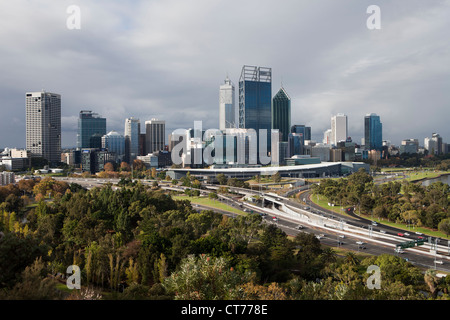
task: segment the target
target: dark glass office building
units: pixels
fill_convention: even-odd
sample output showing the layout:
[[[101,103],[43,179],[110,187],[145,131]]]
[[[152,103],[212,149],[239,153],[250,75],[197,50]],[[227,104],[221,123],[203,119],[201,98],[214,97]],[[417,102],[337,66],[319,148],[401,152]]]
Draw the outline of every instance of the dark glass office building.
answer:
[[[271,150],[270,134],[272,127],[272,98],[271,89],[272,73],[271,68],[248,66],[243,66],[239,82],[239,128],[248,129],[254,129],[258,136],[258,140],[261,139],[259,132],[260,129],[267,129],[267,153]],[[259,154],[259,142],[258,144],[258,156]]]
[[[311,127],[308,127],[304,125],[293,125],[290,132],[292,133],[296,133],[302,135],[302,143],[304,146],[304,141],[307,140],[312,140],[311,137]]]
[[[81,149],[82,148],[97,148],[101,147],[101,137],[106,134],[106,119],[91,111],[84,111],[80,111],[78,122],[77,147]]]
[[[277,94],[276,94],[272,100],[272,129],[279,129],[280,135],[280,141],[284,142],[288,142],[288,137],[291,125],[291,100],[289,96],[283,87],[281,87]]]
[[[382,144],[382,124],[380,121],[380,117],[373,113],[365,116],[364,121],[364,143],[366,148],[370,150],[382,150],[383,145]]]
[[[295,155],[302,155],[303,153],[303,149],[304,145],[303,142],[303,138],[300,134],[296,133],[290,133],[288,136],[287,157],[291,157]]]

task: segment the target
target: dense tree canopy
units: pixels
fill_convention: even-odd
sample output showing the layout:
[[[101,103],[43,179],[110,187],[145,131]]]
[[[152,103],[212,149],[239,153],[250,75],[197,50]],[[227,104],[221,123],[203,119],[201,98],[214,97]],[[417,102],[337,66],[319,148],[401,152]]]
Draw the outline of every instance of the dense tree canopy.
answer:
[[[437,230],[442,220],[450,218],[449,207],[450,186],[441,182],[436,182],[426,187],[419,184],[415,184],[410,182],[391,182],[380,184],[374,184],[371,176],[362,169],[346,178],[334,179],[322,179],[320,183],[313,186],[313,193],[325,196],[329,202],[346,207],[350,206],[355,207],[357,212],[373,215],[374,218],[388,219],[390,221],[404,223],[411,223],[417,226],[422,226]],[[446,224],[442,223],[441,227],[444,231]]]
[[[78,265],[82,271],[82,286],[109,293],[103,298],[146,299],[397,299],[403,298],[418,299],[425,297],[420,290],[429,290],[424,277],[417,268],[394,256],[381,256],[361,260],[351,255],[341,258],[332,249],[324,247],[312,234],[300,233],[292,239],[274,224],[265,223],[259,214],[238,215],[233,218],[208,210],[197,212],[188,200],[175,200],[168,194],[137,183],[122,183],[120,189],[114,190],[111,185],[86,190],[77,185],[60,184],[49,179],[20,186],[32,198],[38,192],[46,197],[28,207],[23,207],[20,213],[13,212],[15,200],[7,197],[16,193],[13,187],[3,200],[0,223],[0,299],[32,297],[54,299],[64,298],[63,292],[54,289],[54,283],[45,275],[65,274],[68,265]],[[396,189],[376,190],[365,176],[351,178],[348,188],[363,196],[367,190],[396,197]],[[365,268],[371,264],[379,264],[386,286],[380,291],[367,289]],[[449,286],[444,280],[429,281],[434,290],[445,292]],[[437,192],[427,200],[438,206],[442,205],[440,195],[446,190],[435,186]],[[76,297],[98,295],[84,292]],[[40,274],[33,280],[26,273]],[[432,210],[439,215],[438,207]],[[416,210],[413,204],[408,210]]]

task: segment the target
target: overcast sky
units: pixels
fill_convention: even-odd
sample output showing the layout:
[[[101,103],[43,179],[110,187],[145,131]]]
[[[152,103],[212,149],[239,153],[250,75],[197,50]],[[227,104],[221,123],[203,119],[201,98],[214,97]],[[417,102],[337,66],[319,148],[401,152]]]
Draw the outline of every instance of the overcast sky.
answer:
[[[272,95],[276,94],[282,82],[292,101],[292,124],[305,124],[312,127],[313,138],[320,142],[333,114],[344,113],[348,116],[350,136],[358,143],[362,139],[364,114],[377,112],[383,124],[383,139],[398,145],[402,139],[417,138],[422,146],[424,138],[438,131],[446,142],[450,142],[450,41],[450,1],[414,0],[381,1],[347,0],[274,1],[258,0],[161,0],[157,1],[139,0],[0,0],[0,106],[1,110],[0,147],[25,147],[25,92],[44,90],[62,95],[62,146],[76,146],[77,116],[80,110],[92,110],[107,118],[107,130],[116,130],[123,133],[125,118],[135,116],[143,122],[152,118],[165,119],[167,132],[180,128],[193,127],[195,120],[203,120],[203,129],[218,128],[219,88],[227,74],[237,87],[242,65],[271,67],[273,72]],[[381,30],[370,30],[365,23],[370,15],[366,12],[368,5],[378,5],[381,10]],[[77,5],[81,11],[81,30],[67,29],[67,7]]]

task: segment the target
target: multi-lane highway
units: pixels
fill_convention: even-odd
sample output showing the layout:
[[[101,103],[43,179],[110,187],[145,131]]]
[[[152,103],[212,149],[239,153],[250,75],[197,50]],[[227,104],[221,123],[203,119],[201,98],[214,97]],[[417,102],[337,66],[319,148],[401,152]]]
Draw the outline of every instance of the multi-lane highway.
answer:
[[[307,232],[315,234],[324,245],[355,251],[365,252],[369,254],[378,255],[385,253],[398,255],[423,268],[434,268],[446,272],[450,272],[450,247],[447,240],[439,238],[437,244],[435,238],[429,244],[427,235],[419,235],[412,232],[408,233],[379,223],[375,224],[368,220],[355,215],[351,216],[344,216],[317,206],[311,202],[306,206],[291,199],[264,192],[232,187],[228,187],[230,191],[236,193],[234,197],[227,196],[219,194],[219,199],[248,212],[262,215],[265,222],[275,224],[289,235],[295,236],[299,232]],[[116,184],[120,179],[70,178],[56,178],[70,183],[75,182],[87,188],[99,187],[107,183]],[[399,252],[395,252],[396,245],[411,240],[418,240],[420,236],[426,240],[424,245],[404,249]],[[257,204],[241,200],[246,196],[257,195],[264,199],[265,205]],[[184,187],[171,185],[170,183],[160,182],[160,188],[183,191]],[[219,186],[216,185],[206,185],[203,193],[215,192]],[[231,213],[223,210],[213,209],[223,214],[234,215]],[[194,205],[197,210],[206,209],[206,206]],[[140,180],[145,184],[151,184],[152,181]],[[402,232],[402,236],[397,235]]]

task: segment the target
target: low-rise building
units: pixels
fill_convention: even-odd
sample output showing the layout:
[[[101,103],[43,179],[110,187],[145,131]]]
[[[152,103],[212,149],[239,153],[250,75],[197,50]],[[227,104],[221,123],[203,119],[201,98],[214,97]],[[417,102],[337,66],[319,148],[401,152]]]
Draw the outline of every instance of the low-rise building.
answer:
[[[0,173],[0,185],[3,186],[13,183],[15,183],[15,174],[12,172],[10,172],[4,171]]]

